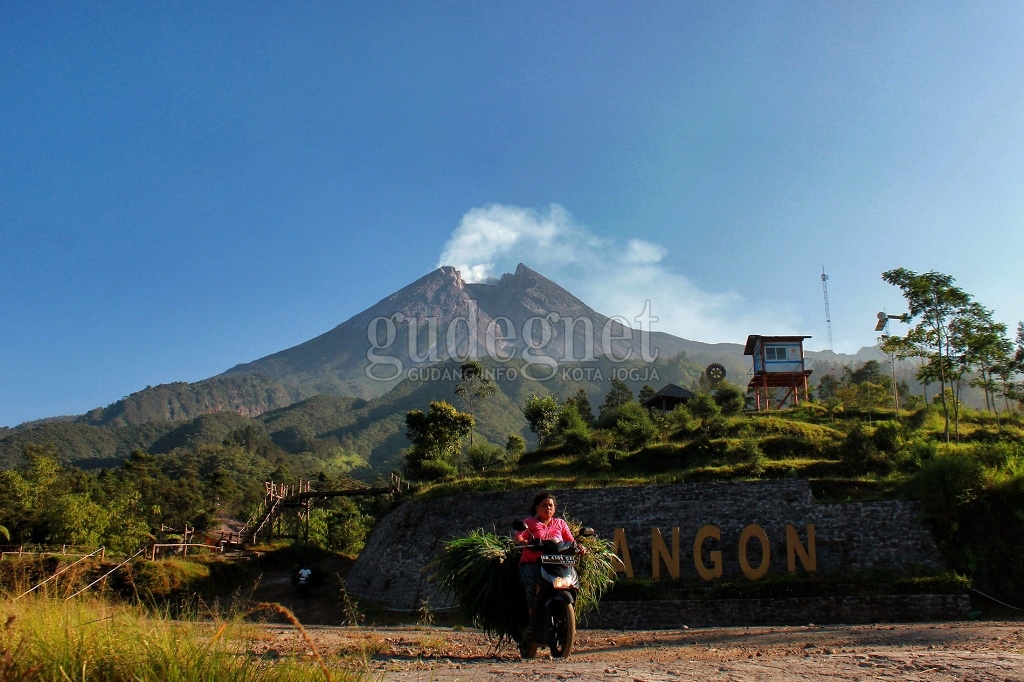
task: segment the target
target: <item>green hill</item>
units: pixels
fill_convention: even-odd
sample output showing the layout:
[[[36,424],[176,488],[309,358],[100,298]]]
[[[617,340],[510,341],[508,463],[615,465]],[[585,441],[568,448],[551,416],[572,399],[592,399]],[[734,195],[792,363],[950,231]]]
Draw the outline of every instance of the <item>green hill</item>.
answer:
[[[252,416],[293,403],[301,397],[299,391],[257,374],[216,377],[195,383],[178,382],[145,388],[104,408],[95,408],[75,421],[93,426],[117,427],[155,422],[179,421],[214,412],[232,411]]]

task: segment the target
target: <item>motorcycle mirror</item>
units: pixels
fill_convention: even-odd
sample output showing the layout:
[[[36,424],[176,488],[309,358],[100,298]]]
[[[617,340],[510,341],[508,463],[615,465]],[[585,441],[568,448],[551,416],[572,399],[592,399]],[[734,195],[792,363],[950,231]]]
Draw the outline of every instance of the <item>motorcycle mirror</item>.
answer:
[[[517,519],[511,524],[513,529],[518,531],[522,531],[527,530],[527,526],[523,520]]]
[[[583,537],[591,537],[596,535],[596,531],[592,528],[586,527],[582,529],[580,535]]]

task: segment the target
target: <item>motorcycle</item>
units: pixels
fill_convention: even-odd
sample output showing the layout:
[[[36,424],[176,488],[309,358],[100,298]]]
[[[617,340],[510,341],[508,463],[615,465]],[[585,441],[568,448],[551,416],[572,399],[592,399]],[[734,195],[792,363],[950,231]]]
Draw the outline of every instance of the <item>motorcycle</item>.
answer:
[[[520,655],[524,658],[534,658],[540,646],[548,646],[553,658],[569,657],[574,644],[576,626],[575,605],[580,587],[580,579],[576,568],[577,556],[581,551],[575,542],[532,539],[526,545],[542,554],[537,560],[540,570],[532,606],[532,621],[527,628],[521,628],[520,637],[518,642]],[[523,521],[519,520],[512,524],[515,530],[523,531],[528,528]],[[592,528],[585,528],[580,535],[586,537],[596,534]]]

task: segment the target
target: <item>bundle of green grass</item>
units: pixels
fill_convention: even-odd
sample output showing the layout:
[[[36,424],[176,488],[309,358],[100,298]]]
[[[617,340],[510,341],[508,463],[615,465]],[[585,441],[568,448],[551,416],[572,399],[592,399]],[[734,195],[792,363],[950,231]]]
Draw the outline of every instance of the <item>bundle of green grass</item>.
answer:
[[[511,538],[477,530],[463,537],[456,538],[445,543],[437,559],[432,563],[434,578],[442,590],[453,595],[463,617],[499,641],[519,641],[520,628],[528,620],[526,599],[519,578],[517,569],[521,552]],[[600,598],[613,582],[612,559],[614,555],[611,543],[593,536],[581,538],[578,525],[569,521],[577,543],[587,551],[578,556],[577,567],[581,585],[575,606],[578,617],[596,608]]]

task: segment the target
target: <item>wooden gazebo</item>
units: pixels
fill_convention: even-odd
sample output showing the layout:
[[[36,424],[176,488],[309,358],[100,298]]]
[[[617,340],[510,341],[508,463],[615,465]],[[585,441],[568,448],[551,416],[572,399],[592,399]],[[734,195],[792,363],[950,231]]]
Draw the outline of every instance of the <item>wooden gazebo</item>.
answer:
[[[694,393],[675,384],[670,383],[642,403],[642,406],[648,409],[657,409],[661,411],[670,411],[679,405],[684,404],[696,396]]]

